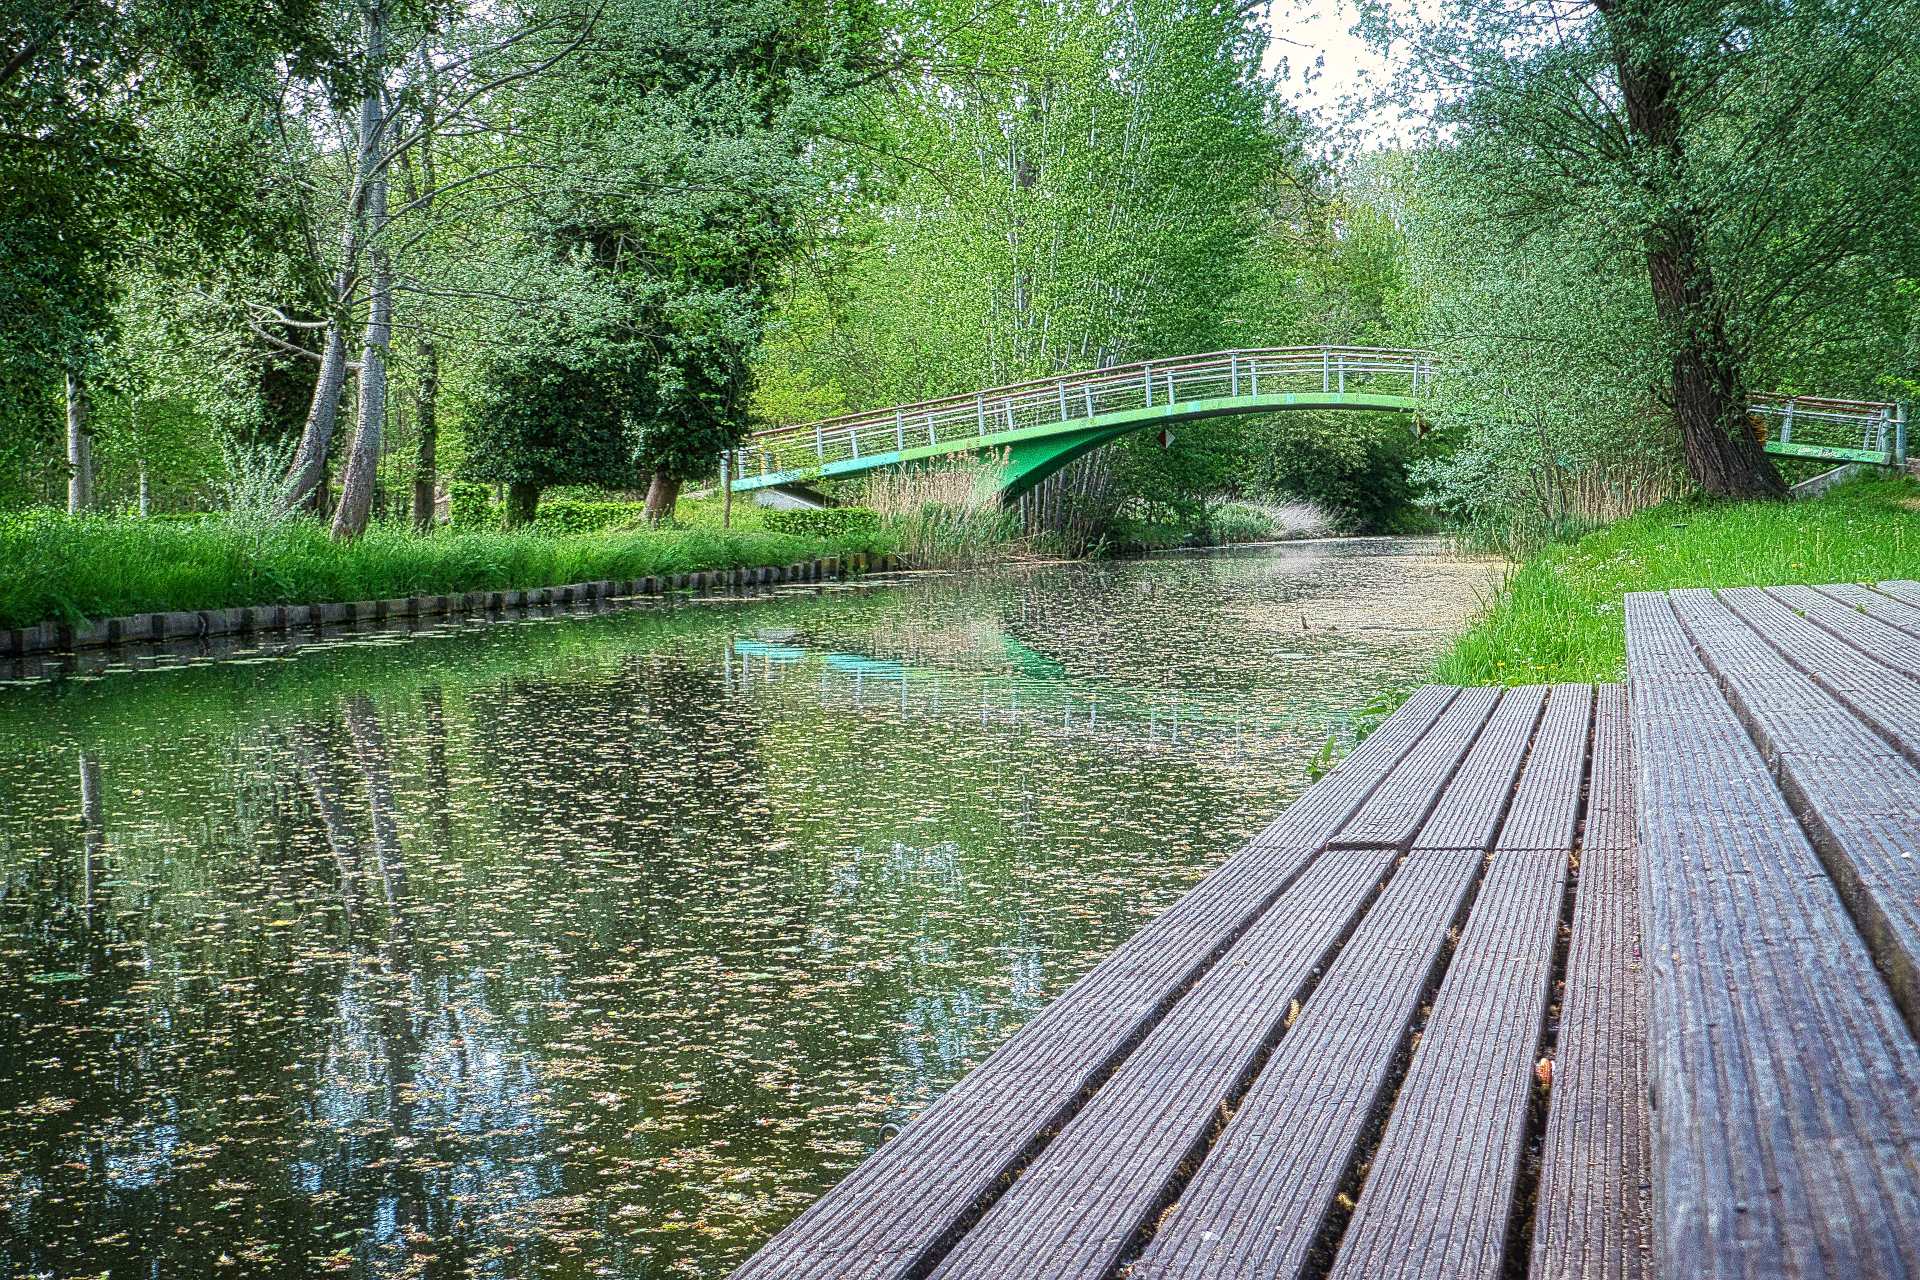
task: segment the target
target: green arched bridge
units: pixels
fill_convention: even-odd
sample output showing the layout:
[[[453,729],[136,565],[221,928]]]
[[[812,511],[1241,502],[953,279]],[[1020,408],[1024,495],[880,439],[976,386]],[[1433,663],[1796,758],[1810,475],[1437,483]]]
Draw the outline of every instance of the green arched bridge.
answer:
[[[1346,347],[1304,347],[1224,351],[1069,374],[755,433],[726,459],[727,481],[735,492],[803,486],[818,480],[966,454],[1000,457],[1002,497],[1014,498],[1090,450],[1132,432],[1227,415],[1306,410],[1358,410],[1402,413],[1415,421],[1437,378],[1436,356],[1420,350]],[[1752,420],[1770,453],[1845,462],[1898,466],[1905,459],[1905,412],[1894,404],[1797,397],[1759,397],[1752,404]]]

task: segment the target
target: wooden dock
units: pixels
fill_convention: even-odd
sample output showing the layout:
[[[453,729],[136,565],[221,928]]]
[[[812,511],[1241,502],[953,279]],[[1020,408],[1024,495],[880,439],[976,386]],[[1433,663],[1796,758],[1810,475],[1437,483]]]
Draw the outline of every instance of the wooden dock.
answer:
[[[1274,823],[1056,1000],[746,1263],[735,1280],[1186,1277],[1920,1276],[1920,586],[1893,584],[1630,596],[1628,685],[1422,690]]]

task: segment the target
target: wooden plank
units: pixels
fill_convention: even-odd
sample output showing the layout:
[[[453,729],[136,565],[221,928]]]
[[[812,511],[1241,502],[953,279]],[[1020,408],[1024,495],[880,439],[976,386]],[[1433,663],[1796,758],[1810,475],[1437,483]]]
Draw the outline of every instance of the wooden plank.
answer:
[[[1234,1113],[1195,1176],[1129,1273],[1136,1280],[1194,1276],[1220,1280],[1296,1276],[1301,1270],[1387,1083],[1449,929],[1483,861],[1480,851],[1417,850],[1406,855],[1373,909],[1362,920]]]
[[[1912,643],[1920,640],[1920,607],[1902,602],[1873,589],[1851,584],[1837,584],[1808,588],[1775,588],[1775,594],[1792,606],[1813,612],[1808,596],[1830,600],[1852,616],[1844,621],[1845,631],[1836,628],[1842,617],[1821,610],[1818,621],[1883,662],[1911,672],[1920,672],[1920,666],[1914,665]]]
[[[1786,793],[1911,1024],[1920,1025],[1920,800],[1920,773],[1888,740],[1905,741],[1909,754],[1920,744],[1920,684],[1852,655],[1838,655],[1839,643],[1762,590],[1728,590],[1720,600],[1705,591],[1673,593],[1673,607],[1761,749],[1772,761]]]
[[[1499,701],[1501,690],[1493,688],[1462,689],[1430,730],[1348,820],[1340,826],[1330,843],[1331,847],[1406,847],[1432,810],[1440,792],[1468,752]]]
[[[1459,693],[1458,688],[1430,684],[1416,691],[1391,717],[1360,742],[1338,766],[1294,802],[1249,843],[1253,847],[1319,847],[1347,820],[1387,775],[1395,770],[1412,747],[1423,739]]]
[[[1653,1091],[1654,1259],[1657,1272],[1671,1276],[1913,1276],[1920,1229],[1920,1123],[1912,1082],[1920,1077],[1920,1053],[1820,863],[1773,783],[1766,764],[1698,661],[1666,598],[1639,592],[1626,598],[1643,873],[1642,900],[1649,975],[1648,1068]]]
[[[1282,896],[1177,1006],[932,1273],[936,1280],[1026,1276],[1104,1280],[1161,1205],[1182,1164],[1203,1149],[1211,1128],[1281,1032],[1291,1004],[1368,904],[1393,859],[1392,851],[1329,851]]]
[[[1334,1280],[1498,1280],[1525,1139],[1529,1096],[1541,1036],[1570,850],[1512,850],[1494,854],[1433,1006],[1330,1273]]]
[[[1877,584],[1879,591],[1890,598],[1916,608],[1920,608],[1920,583],[1908,580],[1893,580]]]
[[[1649,1274],[1650,1214],[1645,1045],[1645,977],[1640,957],[1640,911],[1636,847],[1633,842],[1632,777],[1623,690],[1606,685],[1597,698],[1590,790],[1561,1003],[1550,1103],[1536,1191],[1531,1273],[1535,1280],[1644,1280]]]
[[[1065,1123],[1097,1084],[1311,861],[1328,836],[1422,739],[1455,697],[1451,688],[1430,685],[1416,694],[1269,828],[1057,998],[829,1193],[810,1206],[734,1274],[741,1280],[876,1280],[921,1272],[946,1249],[967,1219],[984,1207],[1051,1131]]]
[[[1507,807],[1547,696],[1545,685],[1510,689],[1500,699],[1495,710],[1412,842],[1414,848],[1490,848]]]
[[[1587,760],[1594,691],[1589,685],[1556,685],[1550,692],[1541,723],[1527,756],[1525,768],[1498,837],[1498,849],[1573,849]]]
[[[1832,749],[1848,755],[1920,757],[1920,682],[1873,660],[1761,588],[1743,588],[1720,592],[1675,592],[1672,598],[1685,626],[1704,651],[1707,666],[1724,685],[1738,672],[1748,684],[1767,685],[1767,704],[1780,713],[1803,716],[1796,738],[1798,751],[1818,750],[1831,740]]]
[[[1582,849],[1636,850],[1637,812],[1633,783],[1632,734],[1626,685],[1599,685],[1596,690],[1588,794],[1580,841]]]

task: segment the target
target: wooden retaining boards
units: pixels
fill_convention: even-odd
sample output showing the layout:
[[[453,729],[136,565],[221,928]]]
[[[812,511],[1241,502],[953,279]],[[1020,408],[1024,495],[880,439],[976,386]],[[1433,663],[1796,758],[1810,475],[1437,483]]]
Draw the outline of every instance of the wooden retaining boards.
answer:
[[[1544,685],[1506,690],[1487,724],[1411,844],[1417,848],[1489,848],[1505,814],[1548,693]],[[1579,748],[1584,754],[1584,724]]]
[[[1450,963],[1330,1274],[1333,1280],[1498,1280],[1526,1132],[1528,1097],[1544,1014],[1569,850],[1509,850],[1494,854]]]
[[[1807,587],[1769,588],[1769,594],[1807,619],[1878,662],[1911,675],[1920,675],[1920,635],[1903,629],[1894,619],[1905,613],[1911,620],[1906,624],[1920,631],[1920,611],[1908,608],[1864,588],[1831,587],[1818,589]]]
[[[1913,608],[1920,609],[1920,582],[1905,580],[1896,580],[1878,584],[1880,592]]]
[[[921,1274],[959,1238],[961,1231],[1160,1019],[1177,999],[1292,883],[1330,836],[1423,739],[1454,701],[1455,689],[1431,685],[1416,694],[1263,833],[1071,987],[824,1197],[814,1203],[734,1273],[738,1280],[872,1280]]]
[[[1674,593],[1672,599],[1698,641],[1697,627],[1711,627],[1717,640],[1704,650],[1708,665],[1726,684],[1732,672],[1720,670],[1720,650],[1727,650],[1729,664],[1771,688],[1775,707],[1787,699],[1804,704],[1805,722],[1798,727],[1799,749],[1841,731],[1852,745],[1831,744],[1849,755],[1899,754],[1920,761],[1920,680],[1896,666],[1892,654],[1880,659],[1857,648],[1768,592],[1752,588],[1722,591],[1716,600],[1707,592]],[[1884,739],[1876,744],[1850,741],[1865,731],[1863,724]],[[1856,614],[1867,627],[1880,625]]]
[[[1251,841],[1252,846],[1289,847],[1319,847],[1356,811],[1453,702],[1459,690],[1450,686],[1428,685],[1416,691],[1387,721],[1376,728],[1332,771],[1286,808],[1273,822]]]
[[[1884,583],[1877,589],[1857,584],[1822,585],[1811,589],[1836,601],[1868,617],[1911,635],[1920,635],[1920,606],[1905,603],[1886,594],[1886,590],[1898,584]],[[1781,594],[1786,590],[1800,590],[1775,588],[1775,594]]]
[[[1161,1208],[1183,1162],[1200,1154],[1222,1110],[1238,1096],[1266,1050],[1281,1033],[1290,1006],[1367,906],[1394,856],[1388,850],[1330,852],[1317,860],[1180,1002],[933,1272],[934,1279],[1045,1276],[1053,1280],[1106,1280],[1135,1236]]]
[[[1573,850],[1581,813],[1582,784],[1587,764],[1595,692],[1590,685],[1562,685],[1550,689],[1541,722],[1526,760],[1526,767],[1499,831],[1496,849],[1542,849]],[[1428,839],[1428,831],[1422,830],[1421,841]]]
[[[1590,779],[1546,1130],[1542,1143],[1531,1262],[1533,1280],[1646,1280],[1650,1199],[1645,1048],[1645,980],[1640,957],[1640,912],[1627,709],[1623,688],[1613,684],[1597,691]]]
[[[1462,908],[1485,855],[1479,850],[1422,850],[1409,852],[1276,1049],[1130,1274],[1137,1280],[1171,1277],[1245,1278],[1292,1277],[1299,1274],[1340,1189],[1341,1179],[1378,1106],[1449,930]]]
[[[18,657],[85,648],[383,621],[394,618],[466,614],[566,605],[687,590],[705,592],[791,581],[809,581],[900,568],[897,556],[856,554],[845,558],[830,557],[792,565],[713,570],[626,580],[605,580],[512,591],[479,590],[453,595],[429,595],[385,600],[301,605],[268,604],[256,606],[137,614],[75,623],[48,621],[31,627],[0,631],[0,657]]]
[[[1654,1261],[1667,1276],[1912,1276],[1920,1230],[1920,1113],[1912,1083],[1920,1078],[1920,1052],[1842,903],[1754,745],[1702,666],[1665,597],[1637,593],[1626,598],[1649,983],[1649,1072],[1653,1089]]]

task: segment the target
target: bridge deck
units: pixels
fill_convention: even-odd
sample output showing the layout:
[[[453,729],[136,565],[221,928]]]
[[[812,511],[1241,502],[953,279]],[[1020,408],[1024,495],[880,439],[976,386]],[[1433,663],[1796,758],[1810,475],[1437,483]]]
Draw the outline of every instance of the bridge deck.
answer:
[[[1887,585],[1638,595],[1629,600],[1630,690],[1621,688],[1423,689],[1271,826],[1057,1000],[735,1273],[746,1278],[1361,1277],[1920,1275],[1920,869],[1920,586]]]

